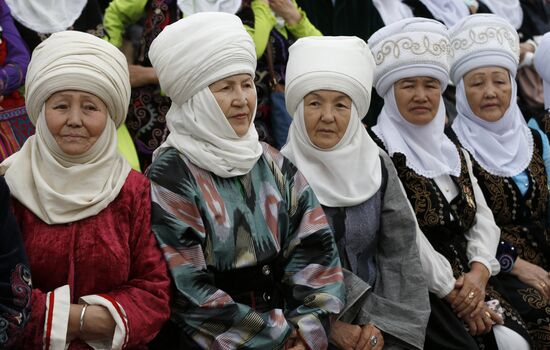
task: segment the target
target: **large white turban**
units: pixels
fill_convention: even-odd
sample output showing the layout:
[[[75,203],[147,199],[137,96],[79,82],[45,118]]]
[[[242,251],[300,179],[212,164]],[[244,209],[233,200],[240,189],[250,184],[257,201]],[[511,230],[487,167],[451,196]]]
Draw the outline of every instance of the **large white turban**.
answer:
[[[150,46],[149,57],[158,77],[162,89],[177,105],[182,105],[204,88],[215,82],[228,76],[245,73],[254,77],[256,66],[256,59],[254,42],[244,28],[240,19],[236,16],[227,13],[209,12],[205,12],[192,15],[167,26],[156,38]]]
[[[46,100],[54,93],[64,90],[78,90],[94,94],[105,103],[117,127],[121,125],[125,120],[130,100],[131,89],[126,58],[117,48],[105,41],[90,34],[74,31],[66,31],[53,34],[33,51],[27,74],[25,85],[25,93],[26,105],[31,121],[35,124]]]
[[[355,37],[307,37],[298,40],[290,47],[285,80],[286,84],[285,95],[286,106],[291,116],[296,111],[297,107],[306,95],[312,91],[325,89],[343,92],[353,100],[361,117],[367,113],[370,105],[374,62],[372,56],[365,42]]]

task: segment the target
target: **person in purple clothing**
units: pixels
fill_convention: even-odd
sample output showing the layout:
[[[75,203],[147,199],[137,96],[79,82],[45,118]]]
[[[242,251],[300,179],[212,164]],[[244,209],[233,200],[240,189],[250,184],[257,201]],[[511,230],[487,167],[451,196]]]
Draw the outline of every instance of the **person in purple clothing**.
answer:
[[[25,44],[22,39],[15,26],[9,9],[4,0],[0,0],[0,162],[15,152],[18,151],[27,138],[34,133],[34,128],[28,118],[23,97],[18,90],[24,83],[28,64],[30,60],[30,56]]]

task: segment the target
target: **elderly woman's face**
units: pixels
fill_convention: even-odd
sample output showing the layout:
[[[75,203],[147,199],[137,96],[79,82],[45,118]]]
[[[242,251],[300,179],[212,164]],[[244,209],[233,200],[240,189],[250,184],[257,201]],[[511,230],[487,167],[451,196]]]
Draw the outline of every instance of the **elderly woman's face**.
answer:
[[[228,77],[211,84],[209,87],[222,111],[235,132],[240,138],[248,132],[252,119],[256,104],[256,88],[252,77],[247,74],[240,74]]]
[[[68,155],[79,155],[84,153],[90,149],[101,135],[106,126],[108,114],[106,105],[96,96],[86,92],[65,90],[55,93],[49,97],[45,104],[45,120],[48,128],[61,150]]]
[[[308,136],[313,144],[322,149],[329,149],[335,146],[343,137],[347,129],[351,115],[352,99],[345,94],[340,92],[327,90],[319,90],[310,93],[304,97],[304,117],[305,125]]]
[[[494,122],[502,118],[509,106],[512,92],[512,87],[508,70],[500,67],[482,67],[469,72],[463,77],[466,96],[469,105],[474,114],[485,121]]]
[[[409,122],[416,125],[425,125],[432,121],[435,117],[439,107],[441,96],[441,86],[438,80],[431,77],[411,77],[399,80],[394,85],[394,93],[398,109],[403,118]]]

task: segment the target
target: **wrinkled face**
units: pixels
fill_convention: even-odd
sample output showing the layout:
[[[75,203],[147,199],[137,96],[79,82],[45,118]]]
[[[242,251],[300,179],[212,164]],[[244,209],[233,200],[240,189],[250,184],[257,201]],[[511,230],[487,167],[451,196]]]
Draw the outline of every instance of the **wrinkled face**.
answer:
[[[101,99],[94,95],[89,93],[80,91],[67,90],[52,94],[45,103],[45,120],[48,128],[61,150],[68,155],[81,155],[90,149],[101,135],[106,126],[108,115],[108,111],[106,106]]]
[[[482,67],[469,72],[463,77],[466,96],[469,105],[474,114],[481,119],[490,122],[494,122],[501,119],[509,107],[512,91],[512,86],[509,73],[505,68],[497,67]]]
[[[313,144],[322,149],[329,149],[335,146],[343,137],[347,129],[351,115],[352,99],[346,95],[340,92],[327,90],[318,90],[308,94],[304,98],[304,115],[305,125],[308,136]]]
[[[210,85],[209,87],[222,111],[235,132],[240,138],[247,133],[251,123],[256,104],[256,88],[252,77],[247,74],[238,74],[220,80]]]
[[[425,125],[432,121],[436,115],[439,107],[441,96],[441,86],[439,81],[431,77],[411,77],[399,80],[394,85],[394,93],[399,112],[404,119],[413,124],[418,125]]]

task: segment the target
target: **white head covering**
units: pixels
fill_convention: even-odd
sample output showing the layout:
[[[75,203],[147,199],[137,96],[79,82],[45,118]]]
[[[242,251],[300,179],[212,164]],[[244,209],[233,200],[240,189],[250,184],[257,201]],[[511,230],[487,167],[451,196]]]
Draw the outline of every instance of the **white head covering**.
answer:
[[[469,15],[470,14],[469,9],[464,0],[420,0],[428,9],[434,17],[434,18],[443,21],[444,25],[450,26],[454,25],[457,21]]]
[[[516,30],[505,20],[495,15],[489,14],[476,14],[467,17],[458,22],[456,25],[449,29],[449,35],[451,38],[451,58],[452,62],[451,69],[451,79],[456,85],[461,78],[470,70],[484,66],[492,66],[497,65],[506,68],[514,78],[517,71],[519,59],[519,38]]]
[[[523,11],[519,0],[482,0],[483,3],[490,9],[492,13],[498,16],[507,20],[514,28],[519,29],[523,22]]]
[[[79,32],[67,31],[54,34],[42,43],[34,50],[28,70],[26,84],[26,101],[30,118],[36,125],[36,135],[30,137],[19,151],[0,164],[0,173],[4,175],[14,197],[45,222],[49,224],[57,224],[77,221],[97,214],[111,203],[118,195],[130,170],[130,165],[117,153],[117,144],[115,119],[119,125],[124,121],[130,96],[130,85],[126,60],[124,56],[116,47],[92,35]],[[105,128],[95,144],[84,154],[72,156],[65,154],[58,146],[45,121],[44,108],[45,100],[54,93],[66,90],[78,90],[88,92],[97,96],[107,105],[110,115]]]
[[[300,39],[290,47],[286,75],[286,89],[285,93],[287,109],[294,118],[289,131],[288,141],[281,152],[293,162],[304,175],[313,189],[321,204],[331,207],[345,207],[357,205],[364,202],[377,192],[381,183],[381,167],[378,147],[370,137],[361,122],[360,117],[365,115],[369,108],[374,61],[368,47],[364,41],[356,37],[308,37]],[[351,117],[343,138],[332,149],[320,149],[311,142],[305,126],[303,99],[308,93],[319,90],[330,90],[344,93],[352,99]]]
[[[248,74],[254,78],[256,63],[256,59],[254,43],[237,16],[225,13],[205,12],[186,17],[166,27],[153,42],[149,52],[149,56],[160,82],[161,87],[173,101],[166,117],[170,134],[162,147],[173,147],[190,159],[192,163],[221,177],[232,177],[248,173],[256,163],[262,153],[262,147],[258,140],[258,136],[252,121],[246,135],[239,137],[235,132],[217,103],[209,88],[210,84],[235,74]]]
[[[401,153],[406,156],[407,166],[421,176],[432,178],[446,174],[457,176],[460,174],[460,159],[457,148],[444,134],[445,118],[445,110],[442,98],[439,103],[439,108],[434,119],[426,125],[415,125],[404,119],[399,112],[393,88],[394,83],[403,78],[427,76],[439,80],[443,92],[447,84],[449,66],[448,57],[450,46],[446,27],[437,21],[420,18],[413,18],[404,20],[382,28],[371,36],[369,43],[377,65],[375,72],[375,86],[385,102],[377,124],[373,130],[383,141],[390,155]]]
[[[378,11],[385,25],[389,25],[390,24],[406,18],[410,18],[415,17],[410,7],[405,4],[403,4],[401,0],[372,0],[374,5]]]
[[[543,81],[544,93],[544,100],[546,109],[550,108],[550,65],[548,61],[550,54],[550,33],[546,33],[542,38],[537,49],[535,53],[534,60],[534,64],[538,73],[541,77]]]
[[[5,0],[13,17],[24,26],[37,32],[47,34],[65,30],[73,25],[75,21],[79,18],[88,1],[86,0]]]
[[[453,81],[457,84],[456,95],[456,101],[458,114],[452,126],[462,146],[470,152],[474,158],[485,170],[494,175],[508,177],[514,176],[523,171],[530,163],[533,152],[533,142],[532,135],[516,102],[517,96],[517,85],[514,78],[519,60],[519,39],[516,30],[506,20],[494,15],[480,14],[471,16],[458,24],[450,30],[452,45],[454,49],[452,63]],[[487,122],[476,116],[473,112],[467,100],[464,83],[463,76],[471,70],[489,66],[497,66],[509,70],[512,87],[510,106],[501,119],[495,122]]]
[[[188,16],[196,13],[203,12],[224,12],[234,14],[239,10],[241,6],[242,0],[178,0],[177,3],[179,8],[185,16]]]

